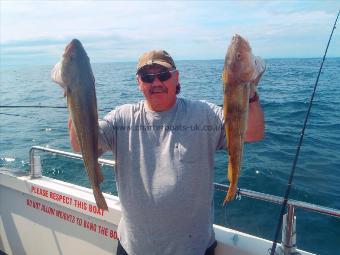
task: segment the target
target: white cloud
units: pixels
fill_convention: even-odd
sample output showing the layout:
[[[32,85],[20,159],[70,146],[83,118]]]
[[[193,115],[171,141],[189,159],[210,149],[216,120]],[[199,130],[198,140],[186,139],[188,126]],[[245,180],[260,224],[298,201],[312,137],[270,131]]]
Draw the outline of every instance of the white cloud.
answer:
[[[301,56],[319,56],[320,48],[324,47],[335,18],[337,5],[335,1],[327,1],[310,3],[301,1],[239,1],[216,2],[164,1],[160,2],[152,1],[47,1],[40,2],[32,1],[2,1],[0,6],[1,10],[1,34],[0,41],[3,53],[15,52],[15,48],[26,46],[34,51],[38,48],[45,49],[50,58],[56,57],[61,54],[65,44],[72,38],[80,38],[95,61],[111,61],[134,60],[143,51],[153,48],[167,48],[176,58],[187,59],[223,58],[232,35],[238,33],[248,38],[256,54],[266,57]],[[340,49],[333,48],[330,53],[340,56]],[[335,34],[333,44],[339,44],[339,34]]]

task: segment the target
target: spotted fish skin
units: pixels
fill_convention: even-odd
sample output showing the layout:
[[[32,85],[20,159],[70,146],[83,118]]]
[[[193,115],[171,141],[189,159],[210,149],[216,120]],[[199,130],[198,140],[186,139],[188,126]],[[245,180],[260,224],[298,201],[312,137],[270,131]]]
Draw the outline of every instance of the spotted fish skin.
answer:
[[[84,163],[89,180],[91,184],[96,203],[98,207],[104,210],[108,210],[106,202],[100,188],[100,183],[104,180],[98,162],[99,153],[98,150],[98,120],[97,105],[95,87],[95,81],[88,56],[79,40],[73,39],[66,47],[60,62],[56,64],[51,73],[52,79],[63,87],[67,101],[68,107],[79,146],[83,157]]]
[[[249,100],[250,91],[252,86],[256,86],[265,70],[265,64],[261,58],[254,56],[247,40],[236,34],[233,37],[225,58],[224,66],[222,76],[224,91],[224,98],[223,111],[225,122],[224,124],[226,135],[228,155],[228,178],[230,185],[226,196],[223,203],[224,205],[235,197],[237,189],[238,180],[240,173],[242,160],[244,140],[247,127]]]

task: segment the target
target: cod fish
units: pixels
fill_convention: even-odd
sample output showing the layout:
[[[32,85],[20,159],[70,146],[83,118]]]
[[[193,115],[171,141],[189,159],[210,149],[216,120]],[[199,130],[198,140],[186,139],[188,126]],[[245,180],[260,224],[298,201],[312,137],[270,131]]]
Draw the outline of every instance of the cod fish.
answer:
[[[236,194],[238,181],[240,173],[245,134],[247,127],[249,100],[251,86],[256,86],[265,70],[265,64],[261,58],[253,56],[249,43],[239,35],[235,34],[233,37],[225,58],[224,67],[222,75],[224,90],[224,99],[223,110],[225,122],[224,126],[226,134],[228,155],[228,177],[230,184],[227,194],[224,200],[223,205],[232,200]]]
[[[60,62],[56,64],[51,73],[52,80],[53,80],[64,88],[64,94],[67,98],[67,104],[71,117],[73,126],[75,130],[78,143],[80,147],[88,177],[92,187],[96,203],[98,207],[104,210],[108,210],[106,202],[100,188],[100,184],[104,179],[99,166],[98,161],[99,152],[98,151],[98,118],[95,85],[95,81],[88,56],[79,40],[73,39],[66,47]]]

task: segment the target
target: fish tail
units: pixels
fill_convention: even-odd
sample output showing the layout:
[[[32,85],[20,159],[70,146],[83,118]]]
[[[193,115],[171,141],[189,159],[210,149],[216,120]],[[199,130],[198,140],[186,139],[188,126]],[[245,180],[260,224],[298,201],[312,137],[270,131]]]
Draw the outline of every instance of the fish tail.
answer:
[[[104,197],[99,187],[93,187],[93,192],[97,206],[98,206],[98,208],[108,211],[108,207]]]
[[[237,181],[238,177],[232,176],[236,174],[237,168],[235,168],[231,162],[230,158],[229,160],[228,169],[228,178],[230,183],[228,191],[225,197],[223,202],[223,206],[227,205],[225,204],[227,203],[234,199],[237,189]]]
[[[230,185],[227,193],[225,197],[223,202],[223,206],[227,205],[226,204],[234,199],[237,189],[237,185]]]

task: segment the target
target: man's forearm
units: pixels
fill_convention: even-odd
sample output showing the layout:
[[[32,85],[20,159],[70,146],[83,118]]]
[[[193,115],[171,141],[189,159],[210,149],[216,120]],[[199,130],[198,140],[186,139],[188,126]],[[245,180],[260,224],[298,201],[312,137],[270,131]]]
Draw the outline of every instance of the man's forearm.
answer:
[[[246,142],[253,142],[258,141],[263,139],[264,135],[265,126],[264,121],[264,114],[261,106],[259,100],[256,100],[256,101],[249,104],[248,120],[247,125],[247,129],[245,139]]]
[[[80,152],[80,147],[79,147],[77,139],[75,130],[74,129],[72,124],[72,120],[70,116],[69,118],[68,123],[69,134],[71,146],[73,150],[73,151],[78,152]]]

